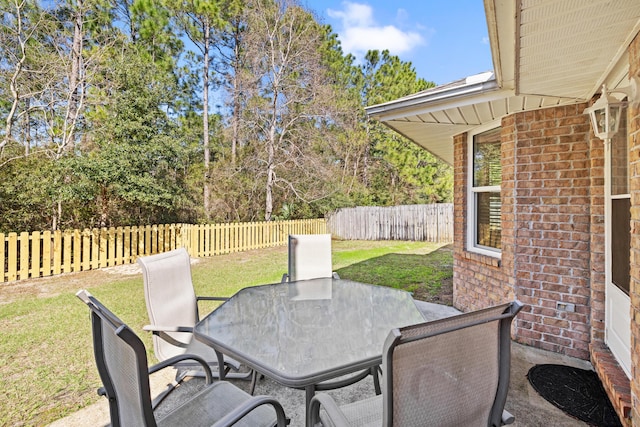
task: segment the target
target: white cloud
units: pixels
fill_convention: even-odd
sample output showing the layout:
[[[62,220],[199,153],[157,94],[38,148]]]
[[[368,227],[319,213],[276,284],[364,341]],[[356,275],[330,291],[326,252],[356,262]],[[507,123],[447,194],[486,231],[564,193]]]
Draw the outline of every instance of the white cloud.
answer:
[[[361,54],[373,49],[382,50],[388,49],[393,54],[399,54],[408,52],[418,45],[422,44],[423,40],[421,34],[410,32],[404,32],[393,26],[386,26],[382,27],[376,26],[374,27],[353,27],[345,29],[340,35],[341,42],[344,50],[356,54]]]
[[[329,17],[340,19],[342,22],[343,27],[365,27],[374,25],[373,15],[373,11],[370,5],[347,2],[343,2],[344,10],[338,10],[328,9],[327,12]]]
[[[411,31],[405,31],[393,25],[380,25],[374,20],[372,7],[366,4],[344,1],[342,10],[329,9],[327,13],[329,17],[340,20],[341,24],[337,31],[340,40],[344,51],[350,53],[361,59],[367,51],[375,49],[380,50],[388,49],[393,54],[400,54],[409,52],[416,47],[425,43],[424,37],[419,32]],[[408,17],[405,9],[398,9],[397,16],[399,22],[405,21]]]

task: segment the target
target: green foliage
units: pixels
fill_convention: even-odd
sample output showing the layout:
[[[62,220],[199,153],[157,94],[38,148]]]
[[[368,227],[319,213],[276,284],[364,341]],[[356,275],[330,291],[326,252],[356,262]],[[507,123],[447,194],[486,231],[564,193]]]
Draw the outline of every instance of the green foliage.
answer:
[[[79,5],[73,2],[0,2],[6,12],[0,18],[0,158],[0,231],[22,231],[163,222],[223,221],[318,217],[343,206],[386,205],[451,201],[452,169],[417,146],[377,122],[368,120],[364,108],[429,88],[433,84],[417,77],[412,65],[385,51],[369,51],[363,65],[357,65],[353,56],[343,52],[336,34],[293,0],[261,0],[250,4],[244,0],[227,0],[184,2],[173,0],[85,0]],[[69,88],[76,15],[82,17],[79,86]],[[208,110],[204,106],[204,83],[211,85]],[[211,67],[203,66],[207,51]],[[18,41],[25,40],[23,52]]]
[[[102,123],[101,127],[95,129],[95,146],[75,159],[73,170],[77,178],[75,184],[82,194],[89,190],[97,202],[96,209],[98,225],[110,225],[127,223],[170,222],[176,221],[193,209],[186,192],[189,171],[195,152],[194,145],[180,135],[180,123],[167,114],[167,107],[175,100],[170,94],[177,92],[176,82],[172,75],[163,72],[163,67],[142,61],[136,50],[114,59],[113,66],[117,89],[114,93],[109,107],[96,112]]]
[[[448,202],[452,201],[452,172],[451,168],[420,147],[375,121],[369,121],[367,125],[369,138],[371,167],[368,172],[370,177],[371,203],[378,205],[398,205],[402,204]],[[363,97],[367,105],[379,104],[427,89],[435,85],[417,77],[411,63],[403,62],[385,50],[381,52],[377,51],[369,51],[366,56],[366,61],[362,68],[364,76]]]

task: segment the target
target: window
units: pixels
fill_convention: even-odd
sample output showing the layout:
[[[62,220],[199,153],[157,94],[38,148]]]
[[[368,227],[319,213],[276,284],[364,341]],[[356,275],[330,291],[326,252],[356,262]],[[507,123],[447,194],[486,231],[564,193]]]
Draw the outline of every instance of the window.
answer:
[[[470,163],[468,207],[468,242],[467,249],[473,251],[499,257],[501,248],[501,181],[502,177],[501,164],[501,128],[495,128],[481,133],[470,134],[469,143]]]

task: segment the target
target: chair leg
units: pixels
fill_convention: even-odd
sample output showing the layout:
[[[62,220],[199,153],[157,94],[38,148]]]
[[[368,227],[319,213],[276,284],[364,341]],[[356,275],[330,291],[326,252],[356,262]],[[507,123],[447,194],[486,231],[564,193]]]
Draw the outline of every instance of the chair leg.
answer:
[[[257,371],[253,370],[251,372],[251,380],[249,392],[250,395],[254,395],[256,385],[257,381]]]
[[[379,375],[380,366],[375,366],[371,368],[371,374],[373,377],[375,394],[380,396],[381,392],[381,389]]]

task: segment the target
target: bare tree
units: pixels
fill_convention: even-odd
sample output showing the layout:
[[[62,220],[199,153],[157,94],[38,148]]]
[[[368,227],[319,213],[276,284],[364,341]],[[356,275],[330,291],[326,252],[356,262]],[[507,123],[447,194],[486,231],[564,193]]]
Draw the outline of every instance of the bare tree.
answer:
[[[5,124],[4,134],[0,146],[0,155],[4,148],[13,138],[13,127],[20,112],[19,108],[21,103],[28,106],[28,100],[32,95],[28,87],[24,85],[25,75],[30,71],[24,68],[31,53],[28,49],[29,42],[34,38],[42,23],[42,13],[38,13],[36,7],[25,0],[4,1],[3,8],[6,12],[3,17],[0,35],[1,54],[10,68],[8,75],[8,89],[11,105],[4,120]],[[29,146],[25,146],[26,154],[28,154]]]
[[[326,106],[331,102],[321,58],[322,30],[311,14],[294,2],[285,0],[257,0],[245,8],[247,26],[243,53],[249,67],[249,74],[243,77],[243,84],[247,92],[247,101],[242,129],[249,132],[255,158],[252,166],[256,168],[256,176],[264,178],[264,220],[272,220],[277,201],[284,205],[287,195],[304,203],[308,203],[326,196],[328,190],[322,187],[323,175],[330,169],[326,162],[327,156],[317,150],[308,130],[327,115]]]

